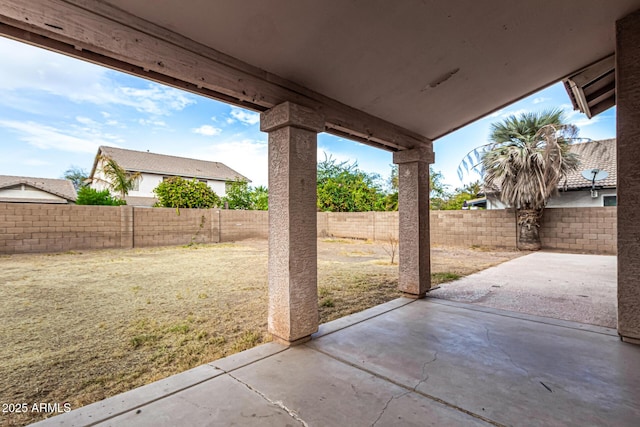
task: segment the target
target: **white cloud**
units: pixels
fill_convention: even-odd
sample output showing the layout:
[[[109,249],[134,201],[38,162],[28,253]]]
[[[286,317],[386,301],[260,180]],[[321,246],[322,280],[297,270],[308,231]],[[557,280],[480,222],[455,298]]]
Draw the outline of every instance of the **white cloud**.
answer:
[[[206,136],[213,136],[218,135],[223,131],[219,128],[217,128],[210,125],[203,125],[199,127],[192,129],[192,132]]]
[[[20,121],[0,120],[0,126],[7,128],[19,134],[19,139],[35,147],[45,150],[49,149],[73,152],[82,152],[95,153],[100,145],[115,145],[108,134],[106,138],[92,131],[71,126],[70,129],[64,130],[30,121]]]
[[[493,113],[487,116],[484,117],[486,118],[494,118],[499,117],[504,113],[504,109],[499,109],[501,110],[496,111]]]
[[[89,118],[80,116],[77,116],[76,119],[78,122],[88,126],[99,126],[99,124],[93,120]]]
[[[105,123],[110,126],[115,126],[119,125],[119,122],[116,120],[107,120]]]
[[[551,98],[547,97],[536,97],[538,98],[534,98],[532,102],[534,104],[538,104],[546,102],[551,100]]]
[[[148,119],[138,119],[138,124],[142,125],[143,126],[149,126],[164,127],[168,126],[166,122],[162,120]]]
[[[102,118],[107,118],[111,117],[111,114],[107,112],[106,112],[103,111],[99,113],[104,117]]]
[[[593,125],[599,122],[600,122],[601,118],[600,116],[596,116],[589,119],[589,118],[585,116],[581,118],[580,118],[571,122],[579,128],[581,128]]]
[[[268,186],[268,146],[266,141],[246,138],[237,140],[225,140],[211,144],[205,148],[195,148],[185,152],[177,153],[176,155],[213,161],[221,162],[251,180],[251,186]]]
[[[509,117],[513,115],[518,116],[524,113],[526,113],[530,111],[525,109],[520,109],[513,111],[506,109],[501,109],[493,113],[483,117],[483,119],[504,119]]]
[[[258,113],[253,112],[249,111],[236,107],[231,107],[231,117],[245,124],[250,125],[254,125],[260,122],[260,117]],[[228,118],[227,121],[229,123],[233,123],[233,120],[230,122]]]
[[[4,61],[0,71],[0,92],[13,92],[20,91],[23,96],[29,92],[41,92],[66,98],[77,103],[91,103],[97,105],[108,105],[125,106],[141,112],[156,115],[167,115],[174,111],[179,111],[196,102],[194,97],[182,91],[148,82],[145,87],[128,87],[116,82],[116,72],[102,67],[7,39],[0,38],[0,57],[13,59],[9,61]],[[108,112],[101,112],[104,118],[110,117]]]
[[[528,113],[529,113],[529,110],[525,109],[517,109],[519,110],[511,111],[507,111],[503,113],[500,117],[505,118],[512,116],[514,116],[518,117],[523,114]]]

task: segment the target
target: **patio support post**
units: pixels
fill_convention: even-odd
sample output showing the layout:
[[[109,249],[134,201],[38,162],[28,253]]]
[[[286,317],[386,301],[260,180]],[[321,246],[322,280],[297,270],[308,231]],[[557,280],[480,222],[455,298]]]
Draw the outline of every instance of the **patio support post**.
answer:
[[[430,287],[430,237],[429,214],[429,166],[434,160],[434,155],[431,148],[416,148],[409,150],[401,151],[393,153],[393,162],[398,165],[398,176],[399,242],[399,288],[406,296],[414,298],[423,298]]]
[[[317,133],[324,130],[324,118],[314,110],[291,103],[286,101],[261,114],[260,130],[268,133],[269,188],[269,248],[268,277],[269,295],[268,330],[276,340],[289,344],[295,344],[307,341],[312,333],[317,332],[319,321],[317,287],[317,226],[316,219]]]
[[[616,92],[617,114],[617,152],[618,170],[617,197],[618,281],[618,333],[624,341],[640,344],[640,164],[638,160],[640,156],[640,10],[616,22]]]

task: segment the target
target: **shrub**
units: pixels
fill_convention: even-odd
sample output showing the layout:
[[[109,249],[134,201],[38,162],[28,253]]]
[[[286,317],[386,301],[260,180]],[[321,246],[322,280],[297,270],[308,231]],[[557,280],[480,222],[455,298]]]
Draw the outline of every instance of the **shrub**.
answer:
[[[219,197],[206,183],[200,182],[195,179],[191,180],[186,180],[180,177],[171,177],[158,185],[153,191],[158,196],[159,202],[155,205],[161,207],[184,208],[212,208],[220,206],[221,202]]]
[[[99,191],[89,187],[83,187],[78,190],[76,204],[81,205],[101,205],[116,206],[125,205],[127,202],[116,197],[113,197],[107,189]]]

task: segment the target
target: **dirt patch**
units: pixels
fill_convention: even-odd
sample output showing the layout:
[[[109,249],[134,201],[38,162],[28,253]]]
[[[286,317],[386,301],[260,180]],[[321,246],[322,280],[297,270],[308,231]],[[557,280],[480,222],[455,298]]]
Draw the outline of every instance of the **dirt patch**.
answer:
[[[73,409],[257,345],[270,339],[266,330],[267,308],[267,241],[245,241],[241,243],[183,247],[75,252],[41,255],[0,256],[2,298],[0,302],[0,322],[5,328],[0,340],[0,403],[69,403]],[[397,265],[392,264],[381,243],[319,240],[318,250],[320,322],[332,320],[390,300],[397,297]],[[494,252],[459,249],[434,248],[432,254],[433,283],[448,281],[518,256],[517,252]],[[47,415],[29,412],[25,414],[1,414],[0,425],[22,425],[43,418]]]

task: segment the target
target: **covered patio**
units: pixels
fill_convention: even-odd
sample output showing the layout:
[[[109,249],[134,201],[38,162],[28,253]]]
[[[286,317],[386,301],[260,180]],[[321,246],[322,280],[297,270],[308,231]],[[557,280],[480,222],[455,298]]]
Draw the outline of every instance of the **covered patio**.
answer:
[[[167,424],[266,423],[273,416],[273,423],[344,424],[345,417],[364,424],[416,423],[421,424],[593,424],[632,425],[638,418],[638,348],[628,343],[640,343],[640,178],[637,165],[640,143],[640,0],[598,1],[404,1],[195,1],[132,2],[124,0],[11,0],[0,3],[0,31],[2,35],[261,112],[261,130],[269,134],[269,330],[276,342],[49,421],[68,424]],[[435,160],[431,141],[564,78],[574,104],[590,117],[617,104],[618,211],[618,330],[585,330],[584,326],[422,300],[430,288],[429,195],[429,164]],[[407,298],[318,328],[315,174],[318,132],[326,132],[393,152],[393,162],[399,165],[399,287]]]
[[[181,425],[244,425],[281,426],[285,425],[368,426],[412,425],[419,426],[497,426],[516,425],[539,426],[636,426],[640,415],[640,347],[620,343],[616,330],[433,299],[401,299],[322,325],[310,342],[297,346],[269,343],[146,386],[38,423],[43,426],[117,425],[138,426]]]
[[[445,425],[610,426],[636,426],[640,415],[640,347],[620,342],[615,329],[428,297],[420,300],[403,298],[321,325],[311,341],[298,346],[287,346],[274,341],[39,423],[44,426],[117,425],[151,426],[164,425],[346,425],[353,426],[392,425],[441,426]],[[613,267],[604,256],[605,267],[599,267],[594,255],[570,255],[572,262],[562,259],[568,254],[538,253],[515,259],[464,278],[457,282],[498,283],[523,281],[529,271],[539,268],[539,255],[564,266],[560,281],[570,281],[574,291],[582,286],[602,282],[593,274],[611,275]]]

